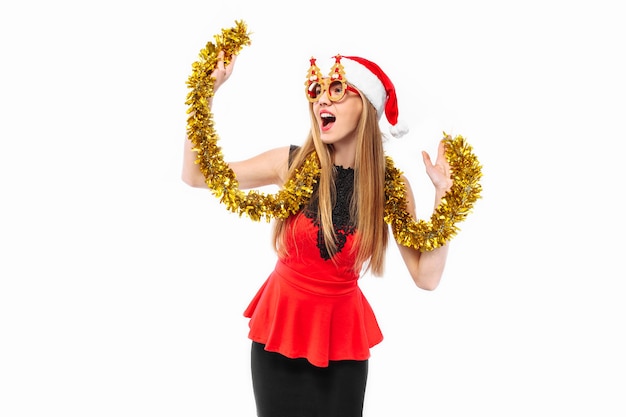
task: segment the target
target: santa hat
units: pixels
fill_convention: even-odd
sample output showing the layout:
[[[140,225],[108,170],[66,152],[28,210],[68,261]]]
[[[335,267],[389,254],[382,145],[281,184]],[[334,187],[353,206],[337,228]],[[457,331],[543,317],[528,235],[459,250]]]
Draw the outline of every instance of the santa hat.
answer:
[[[398,106],[395,88],[390,79],[378,65],[364,58],[353,56],[342,56],[341,63],[343,65],[348,83],[356,87],[367,98],[377,111],[379,121],[384,113],[391,126],[390,131],[393,136],[398,138],[408,133],[408,127],[404,122],[398,121]]]

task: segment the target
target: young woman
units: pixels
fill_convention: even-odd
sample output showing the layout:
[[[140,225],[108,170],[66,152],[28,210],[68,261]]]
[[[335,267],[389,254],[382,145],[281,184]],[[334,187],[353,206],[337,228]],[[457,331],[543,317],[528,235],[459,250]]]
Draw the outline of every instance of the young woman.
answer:
[[[250,319],[252,377],[258,417],[362,417],[370,348],[383,340],[373,311],[357,285],[359,277],[368,270],[375,275],[382,275],[389,232],[385,218],[387,161],[379,121],[384,114],[389,119],[394,137],[404,133],[397,121],[398,112],[395,91],[390,80],[376,64],[362,58],[337,55],[327,76],[323,76],[314,58],[307,74],[305,94],[310,104],[311,128],[302,146],[288,146],[272,149],[246,160],[227,163],[242,190],[273,184],[282,186],[307,170],[308,161],[316,161],[318,175],[311,196],[297,212],[275,221],[274,240],[278,258],[276,266],[244,312]],[[448,253],[447,243],[426,252],[398,243],[402,257],[415,284],[424,290],[434,290],[440,282]],[[425,151],[422,156],[426,172],[435,186],[435,207],[453,184],[442,140],[434,163]],[[196,164],[197,150],[187,139],[182,178],[190,186],[207,188],[206,178]],[[228,64],[224,65],[224,56],[221,52],[212,75],[214,92],[230,77],[237,57],[231,56]],[[401,175],[406,192],[406,211],[414,218],[415,208],[409,182]]]

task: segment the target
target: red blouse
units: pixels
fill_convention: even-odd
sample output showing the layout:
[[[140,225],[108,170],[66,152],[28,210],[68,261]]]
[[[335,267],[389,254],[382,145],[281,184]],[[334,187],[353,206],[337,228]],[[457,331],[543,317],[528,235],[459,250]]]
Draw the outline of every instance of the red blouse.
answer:
[[[354,252],[355,232],[345,234],[345,242],[333,259],[323,259],[317,239],[319,230],[312,219],[302,213],[291,219],[286,236],[291,236],[287,243],[289,256],[278,260],[275,268],[254,297],[245,311],[244,316],[249,318],[249,338],[265,345],[265,350],[277,352],[291,358],[305,358],[315,366],[326,367],[330,361],[343,360],[364,360],[369,358],[371,347],[381,342],[383,337],[372,309],[358,285],[359,274],[354,271]]]

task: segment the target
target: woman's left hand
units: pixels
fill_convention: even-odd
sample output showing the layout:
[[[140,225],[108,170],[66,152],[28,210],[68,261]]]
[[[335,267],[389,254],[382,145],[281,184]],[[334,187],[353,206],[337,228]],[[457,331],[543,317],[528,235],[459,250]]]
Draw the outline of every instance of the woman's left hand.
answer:
[[[450,166],[445,156],[445,142],[442,140],[439,144],[437,157],[434,165],[432,162],[430,156],[427,152],[422,151],[423,160],[427,173],[438,193],[444,193],[449,190],[453,183]]]

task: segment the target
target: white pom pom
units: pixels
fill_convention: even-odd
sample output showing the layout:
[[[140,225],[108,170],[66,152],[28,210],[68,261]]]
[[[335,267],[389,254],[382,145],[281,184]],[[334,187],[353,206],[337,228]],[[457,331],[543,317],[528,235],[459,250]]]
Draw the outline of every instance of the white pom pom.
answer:
[[[403,121],[398,121],[396,125],[392,126],[391,125],[390,131],[393,137],[399,138],[403,136],[409,132],[409,129],[407,124]]]

